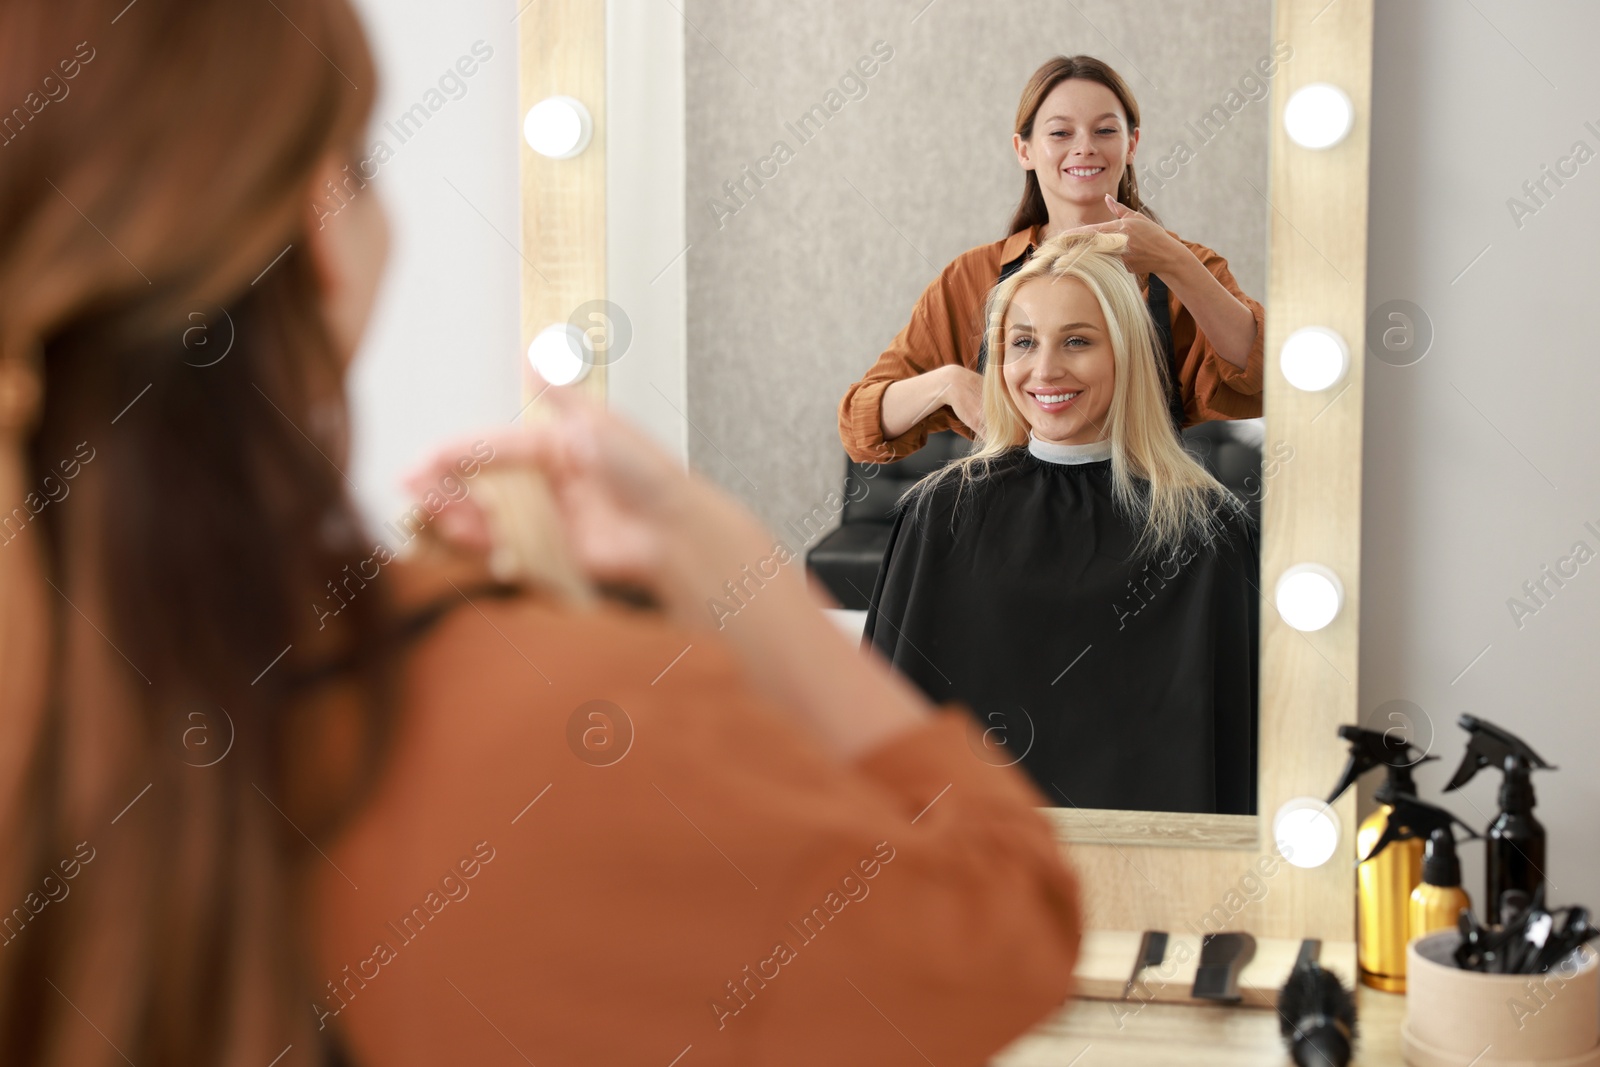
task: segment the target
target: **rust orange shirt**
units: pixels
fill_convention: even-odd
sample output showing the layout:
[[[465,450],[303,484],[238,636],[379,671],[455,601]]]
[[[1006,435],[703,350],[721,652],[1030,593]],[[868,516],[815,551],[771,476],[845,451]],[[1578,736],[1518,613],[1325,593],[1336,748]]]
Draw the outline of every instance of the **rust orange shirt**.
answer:
[[[847,390],[839,409],[839,433],[847,453],[857,462],[889,462],[921,449],[930,433],[952,428],[970,439],[973,435],[948,406],[939,408],[898,438],[885,440],[880,419],[883,394],[890,384],[953,363],[976,370],[982,331],[982,306],[1003,267],[1039,244],[1039,226],[973,249],[953,260],[920,296],[909,321],[862,379]],[[1231,294],[1252,311],[1257,337],[1243,369],[1219,355],[1174,293],[1169,295],[1172,334],[1187,425],[1213,420],[1259,417],[1262,412],[1264,311],[1260,303],[1241,292],[1224,258],[1212,250],[1167,231],[1188,248]],[[1148,276],[1140,275],[1141,292],[1148,296]]]
[[[850,763],[838,761],[750,688],[715,633],[680,630],[652,616],[610,608],[582,615],[530,597],[463,603],[416,645],[403,670],[405,700],[396,743],[375,796],[314,869],[311,893],[319,1000],[306,1008],[341,1034],[357,1065],[706,1065],[977,1064],[1051,1012],[1069,993],[1078,944],[1077,887],[1037,806],[1046,803],[1016,770],[985,764],[969,714],[951,708]]]

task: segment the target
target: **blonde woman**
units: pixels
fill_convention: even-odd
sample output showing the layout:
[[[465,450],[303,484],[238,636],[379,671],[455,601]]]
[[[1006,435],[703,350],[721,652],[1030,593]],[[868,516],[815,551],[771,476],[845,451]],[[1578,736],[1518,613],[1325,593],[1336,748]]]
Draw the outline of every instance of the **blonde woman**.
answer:
[[[1161,366],[1152,356],[1157,332],[1122,257],[1123,234],[1080,232],[1055,237],[990,294],[986,310],[988,361],[982,383],[983,447],[913,487],[894,529],[865,624],[867,640],[933,699],[965,703],[986,726],[983,757],[996,764],[1020,763],[1055,804],[1081,807],[1232,813],[1254,811],[1257,542],[1242,506],[1184,450],[1169,421]]]

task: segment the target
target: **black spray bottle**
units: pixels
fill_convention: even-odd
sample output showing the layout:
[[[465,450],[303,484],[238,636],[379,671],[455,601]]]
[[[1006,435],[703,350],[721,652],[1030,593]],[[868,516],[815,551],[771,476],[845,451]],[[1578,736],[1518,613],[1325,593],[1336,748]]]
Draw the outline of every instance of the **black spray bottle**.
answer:
[[[1492,766],[1504,771],[1504,778],[1499,798],[1500,812],[1486,830],[1486,889],[1483,905],[1487,924],[1499,923],[1501,895],[1510,890],[1521,890],[1531,897],[1544,882],[1546,836],[1544,828],[1532,814],[1536,801],[1531,779],[1532,769],[1554,769],[1521,739],[1502,728],[1466,713],[1457,722],[1471,735],[1466,754],[1445,790],[1454,790],[1470,781],[1479,769]]]

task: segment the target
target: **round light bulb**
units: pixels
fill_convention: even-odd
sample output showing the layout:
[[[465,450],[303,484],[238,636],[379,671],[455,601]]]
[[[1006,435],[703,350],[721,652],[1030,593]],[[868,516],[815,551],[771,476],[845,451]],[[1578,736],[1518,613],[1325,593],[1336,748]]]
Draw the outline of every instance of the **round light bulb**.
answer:
[[[1300,390],[1311,392],[1323,391],[1335,385],[1344,378],[1350,363],[1349,346],[1337,332],[1321,326],[1308,326],[1295,331],[1285,340],[1280,350],[1280,368],[1291,385]]]
[[[550,385],[565,386],[582,379],[587,373],[592,362],[588,355],[585,338],[581,330],[569,323],[548,326],[535,337],[528,350],[528,358],[536,372]]]
[[[592,119],[587,109],[580,101],[568,96],[552,96],[538,102],[528,111],[523,124],[524,137],[531,148],[542,155],[555,159],[564,159],[576,156],[589,144],[593,129]]]
[[[1286,104],[1283,119],[1287,133],[1294,142],[1304,147],[1315,149],[1329,148],[1343,140],[1351,130],[1354,120],[1354,107],[1348,95],[1337,86],[1326,83],[1316,83],[1304,86],[1293,93]]]
[[[1334,620],[1342,606],[1343,590],[1337,574],[1320,564],[1304,563],[1293,566],[1285,571],[1277,582],[1275,590],[1275,604],[1282,619],[1290,626],[1303,632],[1310,632],[1322,629]]]
[[[1274,839],[1278,853],[1289,863],[1300,868],[1314,868],[1325,864],[1335,853],[1340,837],[1340,823],[1336,813],[1325,801],[1311,797],[1299,797],[1286,802],[1276,813],[1273,824]]]

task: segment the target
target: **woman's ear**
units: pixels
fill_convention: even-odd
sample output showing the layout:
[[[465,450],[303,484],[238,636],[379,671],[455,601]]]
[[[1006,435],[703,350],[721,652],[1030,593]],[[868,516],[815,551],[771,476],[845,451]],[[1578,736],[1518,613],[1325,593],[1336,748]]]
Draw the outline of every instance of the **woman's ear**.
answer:
[[[334,156],[330,155],[319,164],[311,180],[303,216],[308,251],[321,295],[326,303],[347,286],[349,248],[344,247],[350,227],[336,225],[339,215],[349,204],[348,190],[339,190],[340,169]]]
[[[1029,143],[1019,134],[1013,133],[1013,149],[1023,170],[1034,170],[1035,166],[1030,157],[1031,153]]]
[[[375,188],[359,174],[359,165],[348,164],[346,153],[330,153],[317,168],[308,191],[304,220],[307,248],[328,325],[345,358],[352,356],[364,331],[388,255],[389,233],[385,214]]]

